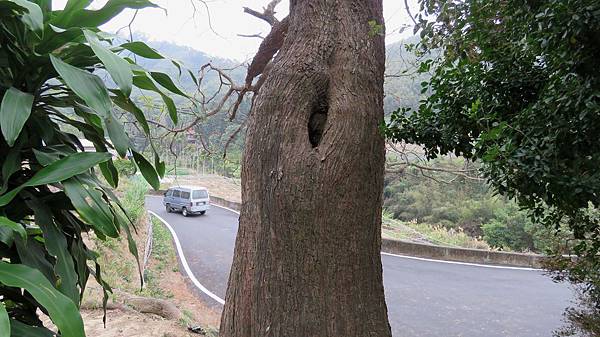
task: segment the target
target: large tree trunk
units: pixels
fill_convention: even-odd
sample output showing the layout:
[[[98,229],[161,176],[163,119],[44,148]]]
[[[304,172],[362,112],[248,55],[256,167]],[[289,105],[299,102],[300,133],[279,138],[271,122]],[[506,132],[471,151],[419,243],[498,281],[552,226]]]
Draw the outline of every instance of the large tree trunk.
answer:
[[[242,172],[242,212],[220,331],[222,337],[391,336],[384,296],[380,250],[380,236],[384,159],[384,141],[378,129],[383,120],[383,80],[385,47],[382,35],[373,32],[369,20],[382,24],[382,0],[292,0],[290,4],[289,29],[286,39],[256,100],[250,119]]]

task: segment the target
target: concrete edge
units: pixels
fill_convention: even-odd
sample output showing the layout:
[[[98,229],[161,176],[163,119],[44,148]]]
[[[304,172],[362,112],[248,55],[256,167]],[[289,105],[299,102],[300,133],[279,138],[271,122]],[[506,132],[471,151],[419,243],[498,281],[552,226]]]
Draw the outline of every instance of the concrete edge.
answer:
[[[543,255],[484,250],[432,245],[401,240],[382,238],[381,252],[436,260],[460,262],[478,264],[516,267],[531,268],[539,269],[543,267],[543,262],[545,258]],[[231,201],[211,195],[211,203],[231,209],[239,212],[241,209],[241,203]],[[153,193],[162,195],[165,190],[153,191]]]
[[[412,256],[430,259],[490,265],[532,268],[538,269],[543,267],[544,256],[535,254],[516,253],[463,248],[433,245],[406,241],[382,238],[382,251],[387,253]]]

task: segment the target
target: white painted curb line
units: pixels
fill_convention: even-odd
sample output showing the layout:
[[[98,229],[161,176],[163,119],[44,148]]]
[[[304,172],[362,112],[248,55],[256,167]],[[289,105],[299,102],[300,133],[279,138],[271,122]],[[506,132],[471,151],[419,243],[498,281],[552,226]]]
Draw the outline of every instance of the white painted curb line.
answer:
[[[169,223],[153,211],[149,210],[147,211],[154,216],[162,222],[170,231],[176,246],[179,257],[184,268],[188,276],[194,285],[201,291],[219,303],[224,305],[225,301],[209,290],[205,286],[200,283],[191,270],[183,252],[179,239],[176,233]]]
[[[381,252],[382,255],[414,260],[430,262],[460,265],[477,267],[497,269],[519,270],[528,271],[542,271],[542,269],[531,268],[521,267],[501,266],[493,265],[488,265],[472,263],[453,261],[442,260],[432,259],[403,255]]]

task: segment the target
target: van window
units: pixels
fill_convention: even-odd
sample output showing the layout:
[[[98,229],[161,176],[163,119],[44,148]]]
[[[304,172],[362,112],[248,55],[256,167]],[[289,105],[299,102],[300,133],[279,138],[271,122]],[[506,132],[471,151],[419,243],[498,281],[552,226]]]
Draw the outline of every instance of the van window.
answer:
[[[181,196],[181,192],[178,190],[174,190],[173,193],[173,197],[178,198]]]
[[[173,190],[169,189],[166,194],[167,197],[171,197],[173,194]]]
[[[207,198],[208,196],[208,194],[206,190],[194,190],[192,193],[193,199],[200,199]]]
[[[189,199],[190,197],[190,192],[181,192],[181,198],[185,199]]]

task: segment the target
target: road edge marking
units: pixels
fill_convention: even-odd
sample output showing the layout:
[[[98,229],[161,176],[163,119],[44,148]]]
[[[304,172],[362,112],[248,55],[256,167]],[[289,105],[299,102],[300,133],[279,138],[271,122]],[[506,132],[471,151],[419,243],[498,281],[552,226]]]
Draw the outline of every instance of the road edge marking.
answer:
[[[543,269],[520,267],[507,266],[489,265],[473,263],[454,261],[443,260],[437,259],[433,259],[403,255],[384,252],[382,250],[381,255],[383,255],[400,258],[415,260],[421,261],[442,263],[449,264],[469,266],[486,268],[497,269],[519,270],[528,271],[543,271]]]
[[[179,239],[176,233],[172,227],[168,222],[153,211],[147,209],[147,212],[154,216],[162,222],[169,230],[174,240],[179,257],[182,264],[186,273],[194,285],[202,292],[214,300],[224,306],[225,301],[221,298],[209,290],[203,285],[199,281],[195,276],[191,270],[183,252]]]

